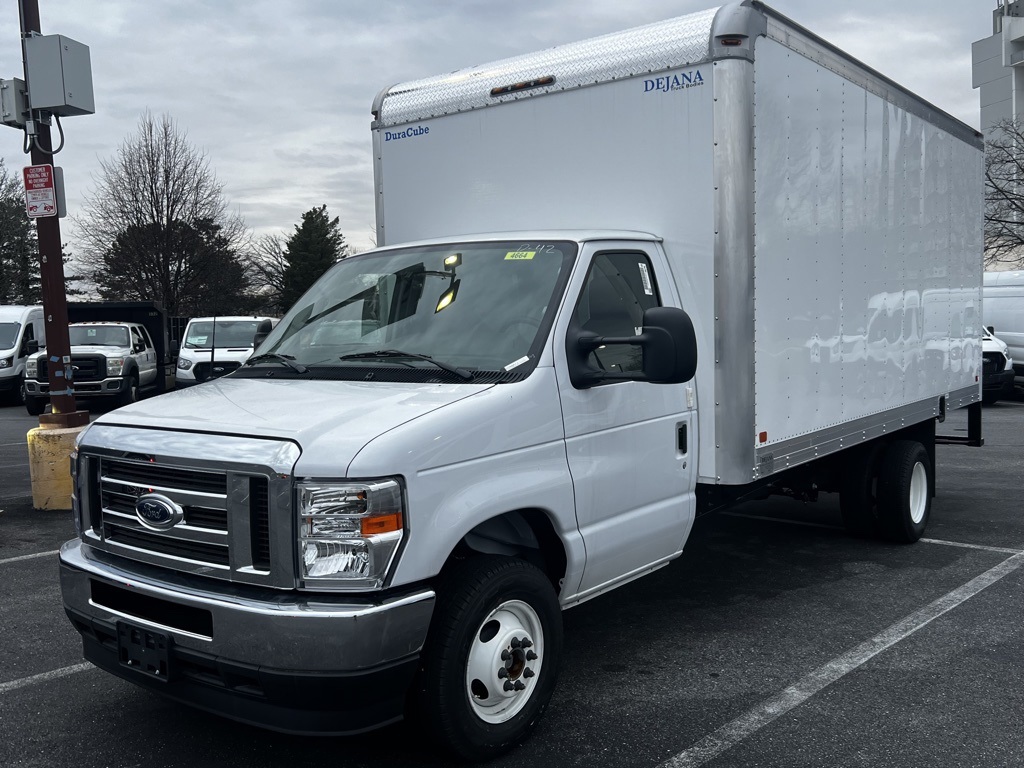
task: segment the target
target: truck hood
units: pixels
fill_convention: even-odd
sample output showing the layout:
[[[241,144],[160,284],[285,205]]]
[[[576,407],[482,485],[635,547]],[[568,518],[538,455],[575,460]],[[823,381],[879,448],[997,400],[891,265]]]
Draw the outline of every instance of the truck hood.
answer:
[[[328,381],[276,381],[224,378],[186,389],[173,392],[112,411],[95,421],[102,424],[283,439],[295,441],[303,451],[295,472],[301,475],[304,460],[316,465],[337,467],[338,476],[344,476],[351,461],[367,443],[384,433],[442,407],[490,389],[494,385]]]
[[[132,350],[127,347],[116,347],[107,345],[103,346],[95,345],[73,345],[70,350],[72,355],[79,354],[97,354],[109,357],[125,357],[132,355]],[[46,357],[48,351],[44,350],[35,355],[36,359],[40,359]]]

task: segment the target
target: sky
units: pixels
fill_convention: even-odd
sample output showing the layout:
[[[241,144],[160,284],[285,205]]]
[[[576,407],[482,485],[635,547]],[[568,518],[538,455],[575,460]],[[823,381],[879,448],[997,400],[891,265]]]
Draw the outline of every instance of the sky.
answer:
[[[256,236],[274,234],[290,237],[303,212],[324,203],[355,251],[372,248],[374,232],[370,116],[372,100],[385,87],[715,7],[706,0],[274,0],[39,0],[42,33],[64,35],[90,47],[96,114],[62,119],[67,144],[54,163],[63,167],[70,218],[62,220],[62,238],[75,252],[74,216],[81,213],[82,196],[94,190],[100,161],[114,158],[123,141],[136,131],[141,114],[169,115],[197,149],[205,152],[231,209],[240,214]],[[971,43],[992,34],[992,13],[997,0],[932,0],[928,3],[886,0],[849,0],[840,4],[815,0],[774,0],[772,7],[973,127],[979,125],[979,96],[971,86]],[[23,77],[17,1],[0,4],[0,78]],[[0,155],[13,173],[29,163],[21,131],[0,125]]]

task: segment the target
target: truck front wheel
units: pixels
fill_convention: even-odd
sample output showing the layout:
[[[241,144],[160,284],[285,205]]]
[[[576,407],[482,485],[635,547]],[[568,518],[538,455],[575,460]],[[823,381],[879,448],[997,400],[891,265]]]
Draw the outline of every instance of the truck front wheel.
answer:
[[[120,394],[118,400],[118,406],[122,406],[129,405],[138,401],[139,397],[139,384],[138,377],[133,373],[128,377],[127,386]]]
[[[514,558],[474,558],[455,565],[444,577],[439,588],[433,623],[424,649],[417,716],[441,745],[465,760],[491,759],[524,739],[542,714],[555,688],[562,646],[561,612],[551,581],[533,565]]]
[[[893,541],[903,543],[913,543],[922,536],[927,525],[930,513],[931,464],[927,450],[921,443],[910,440],[896,440],[887,447],[878,477],[878,514],[882,535]]]
[[[38,416],[42,414],[45,408],[46,400],[42,398],[26,395],[24,401],[25,406],[28,414],[32,416]]]

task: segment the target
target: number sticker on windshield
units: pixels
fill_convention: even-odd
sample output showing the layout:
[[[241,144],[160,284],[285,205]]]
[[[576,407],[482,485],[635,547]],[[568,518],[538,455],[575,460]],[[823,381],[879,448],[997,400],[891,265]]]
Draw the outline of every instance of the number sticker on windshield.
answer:
[[[505,260],[532,260],[537,253],[534,251],[512,251],[506,253]]]

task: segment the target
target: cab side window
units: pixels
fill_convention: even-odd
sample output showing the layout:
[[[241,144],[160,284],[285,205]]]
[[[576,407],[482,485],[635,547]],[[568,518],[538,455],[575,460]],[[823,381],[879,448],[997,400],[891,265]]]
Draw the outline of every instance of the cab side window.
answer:
[[[660,305],[654,274],[649,258],[645,254],[634,252],[619,253],[609,252],[595,256],[574,313],[574,323],[585,331],[602,336],[626,337],[642,333],[643,311]],[[620,372],[638,372],[642,370],[642,352],[639,346],[613,345],[594,350],[590,356],[590,363],[601,370]]]
[[[140,333],[138,328],[132,327],[131,331],[133,350],[136,352],[143,352],[146,348],[146,344]]]
[[[19,356],[25,356],[29,354],[29,342],[35,340],[34,332],[34,328],[31,322],[30,322],[25,325],[21,346],[19,350]]]

